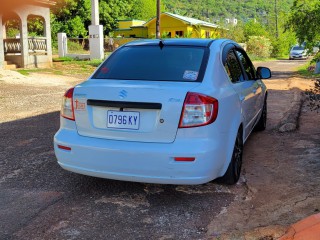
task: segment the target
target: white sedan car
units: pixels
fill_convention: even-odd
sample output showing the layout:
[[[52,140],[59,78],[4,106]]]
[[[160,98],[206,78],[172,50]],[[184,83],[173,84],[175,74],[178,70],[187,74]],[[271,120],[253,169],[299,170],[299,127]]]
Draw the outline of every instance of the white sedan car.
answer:
[[[56,156],[61,167],[72,172],[104,178],[129,181],[168,184],[202,184],[218,178],[228,184],[236,184],[240,175],[242,160],[243,145],[253,130],[264,130],[266,126],[267,110],[267,90],[261,79],[271,78],[271,73],[268,68],[260,67],[255,69],[244,50],[235,42],[225,39],[212,40],[208,39],[168,39],[164,40],[147,40],[131,42],[121,47],[102,63],[88,80],[68,90],[63,97],[60,128],[54,138],[54,147]]]

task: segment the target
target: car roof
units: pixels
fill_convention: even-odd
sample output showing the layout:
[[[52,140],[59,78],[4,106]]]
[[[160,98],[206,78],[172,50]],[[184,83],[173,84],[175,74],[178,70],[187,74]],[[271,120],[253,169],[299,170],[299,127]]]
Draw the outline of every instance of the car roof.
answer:
[[[157,39],[139,40],[130,42],[124,45],[127,46],[138,46],[155,45],[159,45],[161,41],[162,42],[164,46],[191,46],[204,47],[208,47],[216,40],[212,39],[194,39],[187,38],[182,39]]]

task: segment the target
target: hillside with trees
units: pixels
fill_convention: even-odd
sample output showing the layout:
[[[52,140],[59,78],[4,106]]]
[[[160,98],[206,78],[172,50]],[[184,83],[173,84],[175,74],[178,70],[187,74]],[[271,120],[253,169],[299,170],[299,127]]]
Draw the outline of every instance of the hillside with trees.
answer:
[[[228,1],[220,0],[163,0],[167,10],[179,14],[184,15],[214,22],[219,22],[226,18],[236,18],[240,20],[245,22],[251,19],[256,19],[264,23],[268,23],[272,17],[274,17],[277,10],[278,14],[281,13],[288,13],[293,2],[293,0],[274,0],[270,1],[258,0],[230,0]]]
[[[272,1],[254,0],[231,0],[227,1],[221,0],[162,0],[162,12],[166,11],[211,22],[214,22],[220,25],[224,25],[225,18],[236,18],[241,22],[245,23],[254,19],[269,28],[275,24],[276,15],[278,15],[278,20],[281,21],[285,15],[289,12],[294,0],[276,0]],[[100,0],[100,19],[105,28],[105,34],[109,34],[116,26],[116,20],[121,20],[131,18],[143,20],[148,20],[156,15],[156,0]],[[52,21],[53,27],[53,31],[62,30],[70,35],[75,37],[81,35],[85,36],[87,27],[90,23],[90,0],[64,0],[58,2],[54,8]]]

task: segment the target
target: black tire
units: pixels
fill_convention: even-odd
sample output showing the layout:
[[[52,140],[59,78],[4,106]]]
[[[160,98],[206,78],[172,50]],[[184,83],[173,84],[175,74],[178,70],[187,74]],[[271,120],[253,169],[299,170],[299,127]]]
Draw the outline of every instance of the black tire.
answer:
[[[241,128],[238,132],[235,142],[234,149],[233,148],[232,158],[227,170],[223,177],[219,178],[219,182],[229,185],[232,185],[237,183],[239,179],[241,171],[242,163],[243,144]]]
[[[267,119],[267,102],[265,98],[264,104],[260,118],[255,127],[255,130],[258,131],[262,131],[266,129]]]

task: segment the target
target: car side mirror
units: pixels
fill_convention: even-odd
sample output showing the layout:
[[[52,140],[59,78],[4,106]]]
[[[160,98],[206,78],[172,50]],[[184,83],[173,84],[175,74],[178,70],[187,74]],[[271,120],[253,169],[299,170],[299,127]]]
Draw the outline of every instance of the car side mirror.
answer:
[[[269,68],[265,67],[258,67],[257,70],[258,78],[264,79],[268,79],[271,78],[271,72]]]

